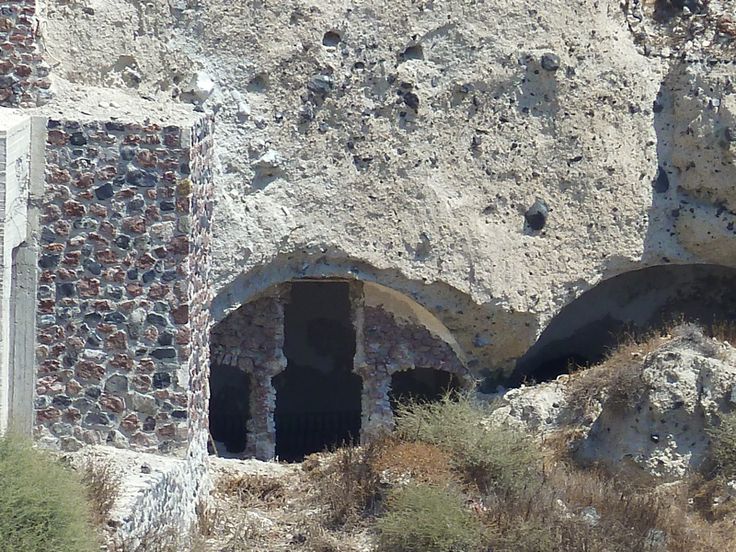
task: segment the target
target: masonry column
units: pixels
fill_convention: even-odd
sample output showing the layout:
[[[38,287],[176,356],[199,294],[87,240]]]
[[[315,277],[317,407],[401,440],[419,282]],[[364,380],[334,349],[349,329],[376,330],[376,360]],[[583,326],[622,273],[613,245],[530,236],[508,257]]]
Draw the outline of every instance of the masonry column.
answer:
[[[49,120],[47,124],[45,188],[41,207],[40,274],[37,292],[37,329],[36,438],[45,445],[68,451],[99,443],[153,452],[183,454],[193,446],[198,454],[206,454],[205,381],[208,375],[210,225],[212,210],[212,121],[208,118],[181,114],[182,119],[166,124],[89,120]]]
[[[254,350],[252,339],[255,335],[258,344],[255,348],[260,350],[261,354],[254,356],[250,402],[250,417],[247,424],[248,434],[248,453],[259,460],[268,460],[276,457],[276,432],[275,421],[276,391],[273,385],[273,377],[285,370],[287,365],[287,360],[283,353],[284,337],[284,308],[283,299],[284,289],[275,296],[254,302],[258,312],[256,317],[258,330],[245,337],[241,345],[241,350]]]
[[[361,440],[365,442],[379,436],[389,430],[393,428],[394,419],[389,399],[389,393],[391,385],[391,376],[386,366],[372,366],[364,365],[355,371],[363,378]]]

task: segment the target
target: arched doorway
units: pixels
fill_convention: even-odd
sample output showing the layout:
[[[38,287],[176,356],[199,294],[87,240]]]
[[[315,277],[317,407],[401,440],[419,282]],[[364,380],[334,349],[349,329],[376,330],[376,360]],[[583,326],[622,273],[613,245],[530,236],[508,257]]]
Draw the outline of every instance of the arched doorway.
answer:
[[[221,456],[240,456],[246,451],[247,443],[247,422],[249,415],[251,386],[249,374],[237,367],[220,364],[215,364],[211,366],[210,387],[211,396],[209,406],[210,433],[213,441],[214,452]]]
[[[361,410],[361,379],[353,370],[353,359],[356,349],[356,334],[353,326],[349,283],[333,282],[295,282],[291,284],[290,296],[284,312],[284,353],[287,359],[286,370],[275,376],[273,383],[276,390],[275,426],[276,430],[276,454],[281,459],[289,461],[300,460],[306,455],[355,441],[359,438]]]
[[[393,424],[390,390],[394,373],[394,386],[402,394],[410,393],[428,401],[435,398],[461,380],[463,387],[472,382],[463,353],[449,330],[432,314],[405,295],[377,284],[347,279],[306,278],[275,285],[229,313],[211,330],[211,434],[232,440],[223,453],[258,458],[298,461],[308,454],[370,437],[382,432]],[[242,412],[249,412],[244,440],[242,432]]]

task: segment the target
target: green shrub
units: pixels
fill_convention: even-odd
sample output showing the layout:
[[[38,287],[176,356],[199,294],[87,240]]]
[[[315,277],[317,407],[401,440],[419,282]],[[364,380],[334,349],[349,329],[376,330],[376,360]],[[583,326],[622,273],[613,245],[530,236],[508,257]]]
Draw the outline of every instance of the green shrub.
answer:
[[[540,483],[541,453],[528,436],[522,431],[503,426],[491,425],[484,421],[490,413],[490,407],[475,403],[469,396],[464,395],[457,397],[446,395],[440,401],[423,403],[411,402],[399,407],[397,417],[397,433],[403,439],[427,442],[441,447],[451,455],[455,467],[483,491],[494,490],[503,493],[516,493]]]
[[[98,549],[94,532],[89,523],[89,513],[85,498],[85,490],[77,476],[63,467],[49,456],[32,448],[29,443],[13,438],[0,438],[0,550],[4,552],[91,552]]]
[[[378,520],[379,552],[472,552],[484,550],[487,539],[483,523],[464,507],[464,499],[462,495],[447,489],[413,484],[397,490],[389,497],[386,514]]]
[[[736,412],[722,416],[720,426],[708,428],[708,432],[711,438],[711,455],[717,467],[718,474],[727,479],[732,479],[736,478]]]

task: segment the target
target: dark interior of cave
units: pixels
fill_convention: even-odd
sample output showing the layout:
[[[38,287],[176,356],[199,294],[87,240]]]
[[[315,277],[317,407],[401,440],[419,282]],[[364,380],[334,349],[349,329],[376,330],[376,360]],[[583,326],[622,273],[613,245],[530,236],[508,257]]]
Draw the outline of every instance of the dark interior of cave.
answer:
[[[649,334],[666,331],[668,327],[681,322],[697,323],[708,333],[715,325],[736,322],[736,270],[718,265],[697,264],[693,265],[662,265],[625,273],[602,282],[579,297],[560,311],[548,325],[537,341],[517,363],[515,371],[508,385],[516,385],[525,380],[540,382],[551,380],[575,367],[600,363],[618,343],[629,337],[641,338]]]
[[[392,408],[396,408],[397,404],[409,401],[426,402],[438,400],[446,393],[458,390],[462,387],[459,380],[454,374],[444,371],[419,367],[415,369],[397,372],[392,375],[390,397]]]
[[[276,454],[279,459],[287,461],[299,461],[306,455],[358,440],[361,420],[361,395],[362,383],[360,377],[352,372],[356,338],[351,317],[351,308],[348,282],[293,282],[289,302],[285,307],[284,352],[287,359],[287,368],[272,380],[276,389],[275,425],[276,429]]]
[[[239,368],[223,365],[213,365],[211,369],[210,382],[209,426],[212,439],[225,447],[225,451],[221,450],[210,450],[210,452],[238,454],[244,452],[247,441],[247,435],[246,424],[249,414],[250,376]]]

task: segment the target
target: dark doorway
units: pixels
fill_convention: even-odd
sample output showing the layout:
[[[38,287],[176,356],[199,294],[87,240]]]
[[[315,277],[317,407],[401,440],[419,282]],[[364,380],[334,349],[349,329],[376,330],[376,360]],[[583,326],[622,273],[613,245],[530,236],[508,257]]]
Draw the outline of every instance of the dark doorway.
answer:
[[[285,308],[284,354],[287,358],[287,369],[273,379],[277,397],[275,415],[276,437],[276,454],[281,460],[299,461],[306,455],[357,440],[359,436],[361,415],[361,378],[352,372],[356,338],[351,318],[350,288],[347,282],[294,282],[291,287],[290,301]]]
[[[391,384],[390,399],[394,409],[398,403],[410,401],[425,402],[435,401],[441,398],[445,393],[458,390],[461,386],[459,378],[450,372],[427,368],[417,368],[393,374]]]
[[[216,453],[221,456],[240,455],[245,451],[247,442],[247,432],[246,425],[249,415],[250,376],[240,368],[224,365],[214,365],[211,369],[210,384],[211,396],[209,406],[209,421],[210,433],[217,449],[209,452]]]

